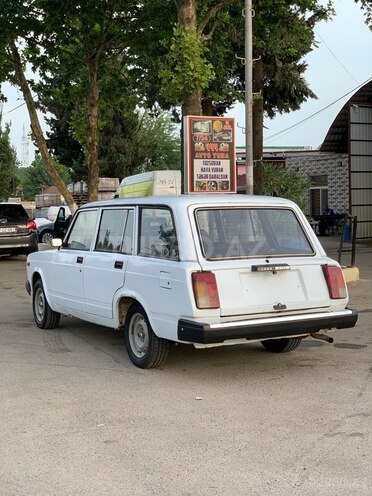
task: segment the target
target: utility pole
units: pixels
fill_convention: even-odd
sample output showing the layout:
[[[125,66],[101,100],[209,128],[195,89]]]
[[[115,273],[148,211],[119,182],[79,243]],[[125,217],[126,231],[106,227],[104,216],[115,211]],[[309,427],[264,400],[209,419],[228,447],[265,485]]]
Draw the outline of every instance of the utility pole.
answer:
[[[253,66],[252,43],[252,0],[245,0],[245,52],[245,138],[246,160],[246,194],[253,194]]]

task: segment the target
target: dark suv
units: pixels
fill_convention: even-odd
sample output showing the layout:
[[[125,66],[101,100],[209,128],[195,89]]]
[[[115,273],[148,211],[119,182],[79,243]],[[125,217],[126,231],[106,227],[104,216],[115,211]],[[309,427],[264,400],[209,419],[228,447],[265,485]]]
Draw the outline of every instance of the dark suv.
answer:
[[[30,219],[26,211],[22,205],[17,203],[4,202],[0,202],[0,255],[11,255],[28,254],[38,250],[36,225],[34,220]]]

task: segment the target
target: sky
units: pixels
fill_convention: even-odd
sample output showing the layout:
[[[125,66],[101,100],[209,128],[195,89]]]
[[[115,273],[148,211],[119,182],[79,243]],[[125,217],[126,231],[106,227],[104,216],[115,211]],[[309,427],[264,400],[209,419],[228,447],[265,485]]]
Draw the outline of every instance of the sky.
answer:
[[[331,21],[318,23],[315,28],[315,33],[319,46],[306,56],[308,67],[304,76],[313,92],[318,96],[317,100],[309,100],[302,105],[300,110],[265,120],[264,146],[302,146],[315,149],[321,145],[331,124],[343,106],[357,89],[372,77],[372,33],[365,24],[361,8],[352,0],[333,0],[336,14]],[[1,88],[8,99],[3,108],[3,122],[11,122],[11,141],[17,152],[18,158],[22,163],[25,156],[22,147],[23,128],[28,135],[30,128],[28,114],[20,91],[5,84]],[[245,136],[241,128],[245,126],[245,106],[241,104],[234,107],[226,116],[236,117],[237,127],[237,146],[245,146]],[[33,160],[34,150],[30,143],[29,148],[29,161]],[[299,124],[303,119],[308,119],[305,123]],[[317,115],[309,119],[315,112]]]
[[[315,149],[321,145],[328,131],[336,116],[358,87],[372,78],[372,32],[364,22],[363,13],[359,5],[352,0],[334,0],[334,7],[337,13],[330,21],[318,23],[315,27],[315,34],[318,45],[305,59],[308,65],[304,76],[312,91],[317,95],[318,99],[312,99],[302,104],[300,110],[286,114],[278,115],[273,120],[265,119],[264,126],[264,146],[303,146]],[[244,105],[238,105],[227,115],[236,117],[238,126],[237,131],[237,146],[245,146],[245,136],[240,127],[245,127],[245,112]],[[308,118],[318,112],[318,114],[304,123],[297,126],[301,121]],[[291,126],[295,126],[286,132]]]

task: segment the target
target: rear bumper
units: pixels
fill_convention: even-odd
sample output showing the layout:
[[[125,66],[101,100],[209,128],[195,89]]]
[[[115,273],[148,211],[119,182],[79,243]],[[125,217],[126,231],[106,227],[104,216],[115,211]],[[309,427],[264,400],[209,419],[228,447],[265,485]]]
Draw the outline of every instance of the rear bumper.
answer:
[[[0,253],[7,254],[27,254],[38,250],[37,237],[36,232],[33,232],[28,235],[22,235],[10,237],[0,237]]]
[[[243,321],[229,322],[218,324],[209,324],[198,322],[194,322],[183,319],[178,320],[178,340],[187,342],[205,344],[214,343],[221,343],[227,340],[236,339],[258,340],[308,334],[322,330],[350,328],[354,327],[357,321],[358,315],[356,310],[348,309],[339,312],[306,314],[290,316],[247,320]]]

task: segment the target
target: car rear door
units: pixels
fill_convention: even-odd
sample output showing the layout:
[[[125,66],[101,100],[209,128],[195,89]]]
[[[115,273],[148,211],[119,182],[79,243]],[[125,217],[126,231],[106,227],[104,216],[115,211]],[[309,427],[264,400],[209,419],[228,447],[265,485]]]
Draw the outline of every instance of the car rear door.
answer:
[[[200,210],[196,213],[204,259],[200,261],[204,271],[211,271],[215,274],[220,302],[220,311],[222,317],[297,311],[330,306],[329,295],[322,269],[322,259],[316,253],[305,233],[300,221],[293,210],[286,208],[276,209],[270,208],[233,209],[210,209]]]

